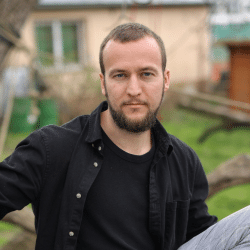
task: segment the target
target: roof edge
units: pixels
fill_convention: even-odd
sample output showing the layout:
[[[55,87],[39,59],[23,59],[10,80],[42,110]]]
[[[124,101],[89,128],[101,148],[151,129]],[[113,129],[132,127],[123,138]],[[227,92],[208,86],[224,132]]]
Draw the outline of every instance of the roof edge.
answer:
[[[34,7],[34,10],[64,10],[69,9],[67,10],[78,9],[94,9],[113,8],[120,8],[124,5],[123,4],[115,3],[111,4],[74,4],[76,5],[70,4],[60,5],[48,4],[44,5],[38,4]],[[134,7],[145,8],[150,6],[155,7],[180,7],[199,6],[206,6],[210,7],[212,3],[205,2],[201,3],[196,2],[186,3],[175,3],[171,3],[147,4],[127,4],[124,6],[130,7]]]

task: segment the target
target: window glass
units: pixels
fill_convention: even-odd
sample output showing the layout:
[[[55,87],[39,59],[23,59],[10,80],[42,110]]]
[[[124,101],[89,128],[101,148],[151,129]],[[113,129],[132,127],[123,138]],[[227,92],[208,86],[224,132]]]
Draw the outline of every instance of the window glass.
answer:
[[[63,50],[63,54],[64,62],[65,64],[70,63],[76,63],[79,61],[78,54],[77,35],[77,26],[76,24],[62,23],[62,32]]]
[[[36,26],[36,36],[38,51],[38,55],[40,63],[45,66],[51,66],[54,64],[53,51],[52,29],[51,25],[38,25],[40,26]]]

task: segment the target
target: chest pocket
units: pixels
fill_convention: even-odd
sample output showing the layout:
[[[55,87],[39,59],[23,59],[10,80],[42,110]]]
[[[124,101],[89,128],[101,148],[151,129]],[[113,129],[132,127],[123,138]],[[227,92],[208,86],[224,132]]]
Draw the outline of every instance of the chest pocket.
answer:
[[[175,250],[182,245],[185,241],[186,237],[188,220],[188,216],[190,200],[186,200],[182,201],[178,201],[168,202],[166,203],[165,218],[165,235],[164,250]]]

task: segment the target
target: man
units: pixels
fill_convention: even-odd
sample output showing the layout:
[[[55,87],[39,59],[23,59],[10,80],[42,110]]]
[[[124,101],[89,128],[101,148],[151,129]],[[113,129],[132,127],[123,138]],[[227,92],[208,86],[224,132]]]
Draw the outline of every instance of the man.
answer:
[[[163,42],[159,37],[145,26],[138,24],[126,24],[117,27],[106,37],[101,46],[100,55],[101,72],[100,76],[102,92],[107,98],[90,116],[81,116],[60,127],[48,126],[36,131],[18,145],[14,153],[0,164],[0,218],[10,211],[22,208],[32,202],[34,212],[37,235],[36,250],[110,249],[149,250],[177,249],[182,245],[181,249],[234,249],[224,247],[224,242],[228,243],[233,237],[229,240],[224,237],[218,239],[218,231],[222,234],[226,231],[225,223],[217,222],[217,218],[208,214],[205,202],[208,192],[208,184],[199,159],[192,149],[173,136],[168,134],[156,118],[157,112],[161,104],[164,94],[169,88],[170,74],[166,67],[166,57]],[[239,229],[246,217],[242,216],[246,211],[233,216],[230,222],[238,220],[240,224],[234,227]],[[243,230],[235,242],[234,247],[248,237],[247,230]],[[234,232],[230,226],[230,233]]]

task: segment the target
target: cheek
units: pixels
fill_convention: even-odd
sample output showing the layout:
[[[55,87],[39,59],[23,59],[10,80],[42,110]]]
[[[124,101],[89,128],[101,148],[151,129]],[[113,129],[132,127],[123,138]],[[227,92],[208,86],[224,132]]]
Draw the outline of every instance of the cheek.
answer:
[[[108,90],[109,93],[112,93],[112,96],[117,99],[119,99],[125,92],[125,90],[123,86],[120,86],[115,84],[111,84],[107,87],[109,87]]]
[[[106,92],[108,93],[109,100],[115,104],[119,103],[121,102],[123,97],[123,93],[122,89],[117,87],[118,86],[110,85],[106,88]]]
[[[163,92],[163,88],[162,86],[160,87],[155,88],[150,88],[147,90],[148,96],[148,97],[153,103],[158,104],[159,101],[160,103],[162,96]]]

